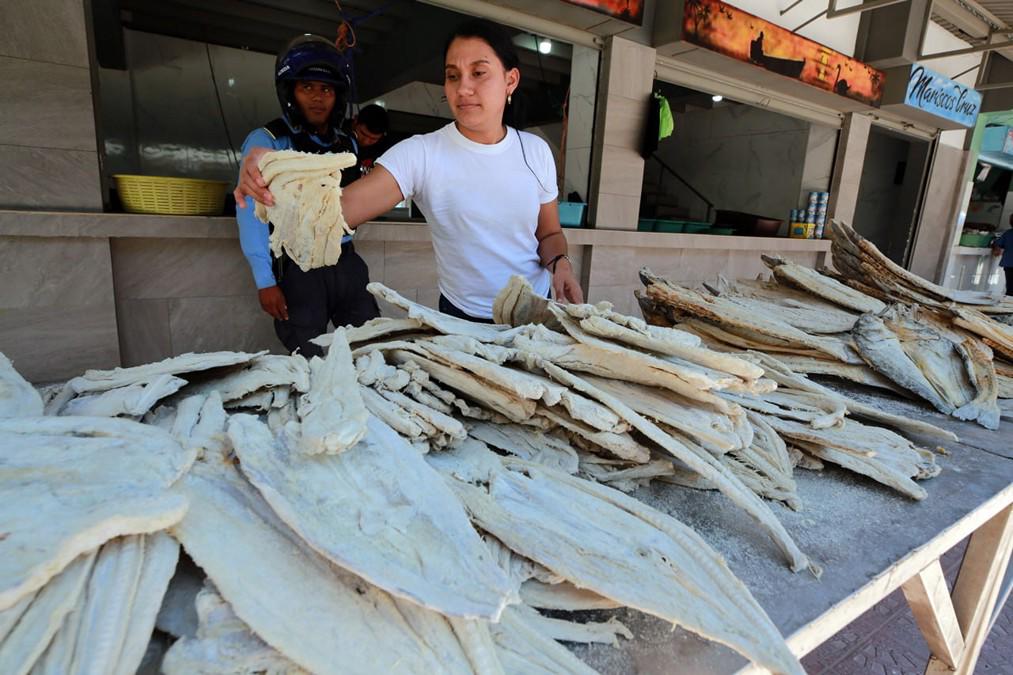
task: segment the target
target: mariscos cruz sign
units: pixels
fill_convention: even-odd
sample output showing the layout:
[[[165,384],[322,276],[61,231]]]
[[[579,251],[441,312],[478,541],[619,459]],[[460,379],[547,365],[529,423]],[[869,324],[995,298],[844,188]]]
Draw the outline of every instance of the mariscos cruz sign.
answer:
[[[982,97],[978,91],[950,79],[919,64],[912,64],[905,99],[906,104],[958,123],[966,127],[974,127],[981,107]]]

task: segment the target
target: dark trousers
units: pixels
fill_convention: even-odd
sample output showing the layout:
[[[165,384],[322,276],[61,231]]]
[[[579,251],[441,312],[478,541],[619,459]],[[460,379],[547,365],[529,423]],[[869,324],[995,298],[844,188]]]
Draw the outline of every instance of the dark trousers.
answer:
[[[329,321],[338,327],[350,324],[356,327],[380,315],[379,309],[374,297],[365,289],[369,281],[368,267],[350,243],[343,245],[339,261],[334,265],[304,272],[286,256],[276,264],[280,271],[278,284],[285,297],[289,317],[287,321],[275,321],[276,334],[290,352],[297,351],[307,357],[323,355],[322,349],[308,341],[326,332]]]
[[[1013,267],[1005,267],[1003,269],[1005,274],[1006,284],[1006,296],[1013,296]]]
[[[451,302],[441,293],[439,297],[438,306],[439,311],[445,314],[477,323],[491,324],[495,322],[491,319],[474,317],[467,314]]]

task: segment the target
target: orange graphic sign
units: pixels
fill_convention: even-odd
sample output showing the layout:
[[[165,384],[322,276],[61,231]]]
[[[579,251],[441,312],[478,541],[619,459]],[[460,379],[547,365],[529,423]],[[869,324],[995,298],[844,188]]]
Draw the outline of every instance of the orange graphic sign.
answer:
[[[846,97],[877,107],[882,100],[885,74],[859,61],[718,0],[685,0],[685,11],[683,19],[683,37],[686,41]]]
[[[645,0],[563,0],[571,4],[581,6],[609,15],[621,20],[641,25],[643,17]]]

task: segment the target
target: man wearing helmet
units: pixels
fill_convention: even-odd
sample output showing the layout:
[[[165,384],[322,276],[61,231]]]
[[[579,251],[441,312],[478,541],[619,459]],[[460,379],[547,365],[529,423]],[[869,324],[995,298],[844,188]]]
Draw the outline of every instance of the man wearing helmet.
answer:
[[[380,315],[376,301],[365,289],[369,279],[366,263],[355,252],[350,235],[343,240],[341,257],[335,265],[304,272],[285,255],[276,260],[272,259],[269,246],[269,224],[256,219],[252,203],[237,209],[241,247],[253,273],[261,306],[275,321],[276,334],[289,351],[298,350],[306,356],[320,355],[322,350],[308,341],[325,332],[329,321],[336,325],[359,325]],[[275,82],[283,116],[248,134],[242,149],[244,158],[253,148],[288,149],[313,153],[348,152],[359,154],[356,141],[341,130],[349,81],[344,60],[334,45],[320,36],[304,35],[293,39],[276,59]],[[356,165],[342,172],[342,186],[350,183],[360,175],[360,167]]]

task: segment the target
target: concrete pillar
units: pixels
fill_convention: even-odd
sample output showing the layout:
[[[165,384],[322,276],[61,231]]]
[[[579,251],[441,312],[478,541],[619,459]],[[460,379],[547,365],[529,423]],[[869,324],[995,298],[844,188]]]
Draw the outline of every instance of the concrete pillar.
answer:
[[[571,72],[567,118],[564,172],[561,199],[565,200],[570,192],[577,192],[585,203],[589,198],[589,189],[595,116],[596,91],[599,73],[599,62],[600,52],[595,49],[574,44],[571,62]]]
[[[594,146],[599,149],[594,158],[591,173],[590,223],[599,228],[635,230],[637,226],[644,169],[644,161],[639,154],[647,112],[648,99],[653,87],[656,55],[654,49],[619,37],[613,37],[608,40],[603,57],[598,91]]]
[[[830,200],[828,208],[828,218],[843,221],[853,225],[868,140],[871,127],[871,118],[855,113],[849,113],[846,117],[840,133],[837,156],[830,188]]]
[[[956,231],[961,198],[965,187],[963,178],[969,153],[961,148],[937,142],[926,185],[921,215],[910,260],[910,271],[936,283],[942,283],[954,239],[960,234]]]
[[[82,0],[40,0],[36,2],[0,2],[0,79],[5,85],[4,95],[0,99],[0,193],[0,208],[76,210],[102,210],[102,200],[85,9]]]

